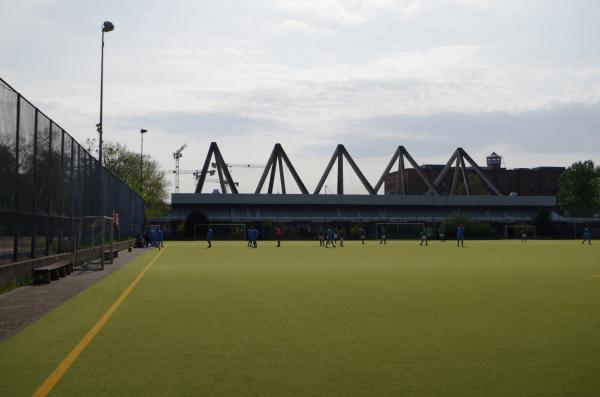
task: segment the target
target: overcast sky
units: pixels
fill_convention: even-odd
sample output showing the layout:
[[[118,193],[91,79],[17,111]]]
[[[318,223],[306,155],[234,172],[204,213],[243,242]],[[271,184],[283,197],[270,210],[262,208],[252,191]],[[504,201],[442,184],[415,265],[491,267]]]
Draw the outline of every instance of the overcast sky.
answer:
[[[310,191],[314,189],[337,143],[344,143],[371,183],[375,184],[397,145],[404,145],[419,163],[445,163],[454,149],[460,145],[481,165],[492,150],[502,154],[507,167],[562,166],[589,158],[600,163],[600,1],[590,0],[350,0],[200,1],[196,0],[144,1],[106,0],[102,1],[0,0],[0,75],[81,142],[95,136],[99,104],[100,25],[110,19],[117,28],[106,36],[104,121],[105,139],[139,150],[139,128],[148,128],[143,148],[169,171],[174,168],[173,151],[187,142],[181,163],[183,169],[200,169],[211,141],[217,141],[227,163],[265,163],[275,142],[281,143]],[[243,193],[253,191],[260,176],[260,170],[232,169]],[[363,193],[359,180],[347,171],[346,191]],[[190,175],[182,175],[181,192],[193,192],[194,182]],[[327,182],[333,191],[336,182],[333,176]]]

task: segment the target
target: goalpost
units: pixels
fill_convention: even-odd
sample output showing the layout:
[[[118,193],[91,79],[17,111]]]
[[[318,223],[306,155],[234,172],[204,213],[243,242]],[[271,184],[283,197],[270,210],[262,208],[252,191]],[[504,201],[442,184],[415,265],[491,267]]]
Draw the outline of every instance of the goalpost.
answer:
[[[537,239],[537,227],[529,225],[505,225],[504,228],[504,239]]]
[[[73,266],[86,270],[90,269],[103,270],[106,263],[113,263],[115,222],[114,218],[103,216],[87,216],[80,219],[76,241],[74,247],[73,262]]]
[[[386,239],[415,239],[419,238],[425,229],[425,223],[421,222],[399,222],[395,223],[375,223],[375,238],[380,239],[384,230],[385,232]]]
[[[199,240],[205,240],[209,227],[213,229],[213,239],[218,240],[246,240],[246,225],[242,223],[226,224],[209,223],[207,224],[194,224],[193,237],[194,241]]]

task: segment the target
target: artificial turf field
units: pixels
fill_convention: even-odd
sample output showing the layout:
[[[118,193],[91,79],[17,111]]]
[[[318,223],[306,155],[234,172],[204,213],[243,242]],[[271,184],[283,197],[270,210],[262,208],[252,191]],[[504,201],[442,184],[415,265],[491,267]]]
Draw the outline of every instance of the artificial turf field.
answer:
[[[390,242],[385,246],[347,242],[345,248],[320,248],[317,242],[284,242],[280,249],[271,242],[259,242],[259,249],[247,248],[245,242],[216,242],[211,250],[202,242],[171,242],[149,266],[159,251],[151,251],[99,282],[0,345],[0,396],[31,396],[142,271],[148,269],[49,394],[63,396],[131,395],[242,396],[334,395],[347,396],[600,396],[600,245],[582,246],[578,241],[467,241],[465,248],[457,248],[454,242],[434,242],[427,248],[412,242]]]

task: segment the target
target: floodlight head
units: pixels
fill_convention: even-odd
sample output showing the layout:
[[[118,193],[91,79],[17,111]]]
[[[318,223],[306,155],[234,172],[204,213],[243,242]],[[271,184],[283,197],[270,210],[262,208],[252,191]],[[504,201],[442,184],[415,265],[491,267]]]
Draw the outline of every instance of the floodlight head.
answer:
[[[216,162],[212,162],[211,165],[212,168],[216,168],[217,166]]]
[[[103,23],[102,30],[104,32],[110,32],[114,30],[114,25],[110,21],[106,21]]]
[[[140,129],[140,133],[143,134],[147,132],[149,132],[145,129]]]

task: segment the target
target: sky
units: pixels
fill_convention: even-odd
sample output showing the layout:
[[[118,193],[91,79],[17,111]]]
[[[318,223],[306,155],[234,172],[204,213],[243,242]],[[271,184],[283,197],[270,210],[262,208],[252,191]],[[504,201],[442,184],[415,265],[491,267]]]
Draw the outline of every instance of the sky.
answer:
[[[180,168],[190,170],[201,168],[211,141],[217,142],[226,162],[238,164],[265,164],[275,143],[281,143],[310,192],[315,188],[337,144],[343,143],[372,185],[376,183],[397,146],[404,145],[419,164],[445,163],[456,147],[463,147],[481,166],[492,151],[502,154],[506,167],[563,166],[588,158],[600,163],[600,2],[593,0],[319,0],[209,1],[189,0],[105,1],[0,0],[0,75],[80,142],[96,137],[95,125],[99,119],[100,53],[101,26],[104,19],[113,22],[116,29],[105,36],[104,139],[120,143],[137,152],[140,147],[140,128],[145,128],[144,152],[157,159],[168,174],[173,191],[173,152],[185,143]],[[231,168],[241,192],[254,192],[262,169]],[[345,168],[345,190],[349,193],[366,193],[349,167]],[[193,192],[195,184],[192,175],[181,175],[181,192]],[[335,172],[326,181],[330,192],[336,188]],[[300,192],[288,177],[287,192]],[[210,191],[218,186],[210,182],[203,191]]]

